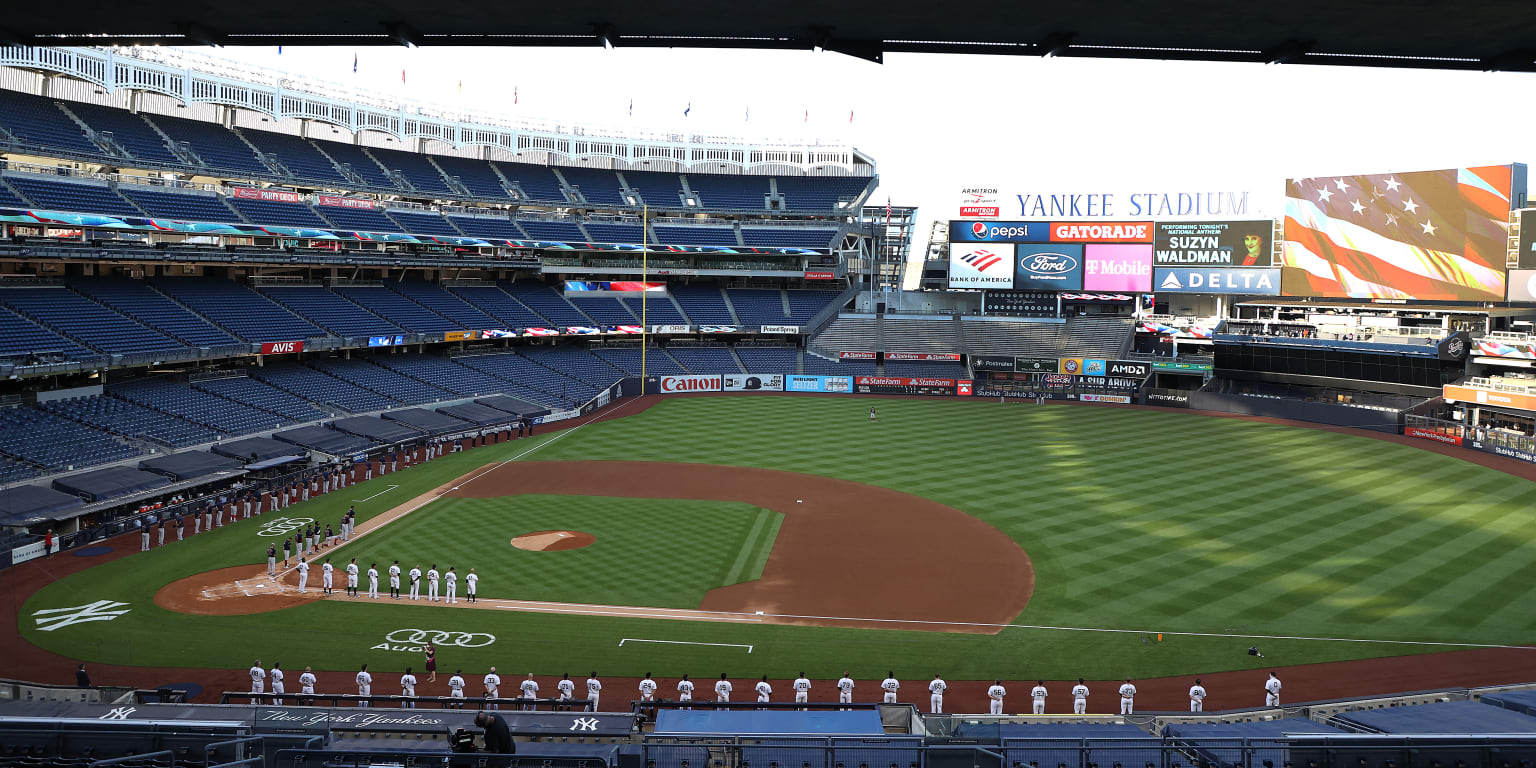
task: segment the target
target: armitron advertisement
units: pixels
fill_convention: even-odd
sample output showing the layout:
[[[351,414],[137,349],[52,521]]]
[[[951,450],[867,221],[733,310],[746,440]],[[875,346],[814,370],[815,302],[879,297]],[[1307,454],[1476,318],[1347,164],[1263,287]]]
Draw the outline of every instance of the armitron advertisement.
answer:
[[[1013,265],[1014,246],[1006,244],[951,244],[949,275],[949,288],[1012,288],[1014,283]]]
[[[1272,265],[1273,222],[1268,220],[1249,221],[1217,221],[1157,222],[1154,245],[1156,266],[1235,267],[1268,267]]]
[[[662,393],[702,392],[707,391],[722,391],[722,377],[718,375],[693,375],[691,376],[663,376],[660,381]]]
[[[858,376],[854,382],[855,392],[861,394],[941,395],[956,395],[956,379],[868,376]]]
[[[966,188],[962,190],[958,216],[965,218],[977,217],[984,218],[997,218],[1000,214],[1000,207],[998,201],[998,190],[994,188]]]

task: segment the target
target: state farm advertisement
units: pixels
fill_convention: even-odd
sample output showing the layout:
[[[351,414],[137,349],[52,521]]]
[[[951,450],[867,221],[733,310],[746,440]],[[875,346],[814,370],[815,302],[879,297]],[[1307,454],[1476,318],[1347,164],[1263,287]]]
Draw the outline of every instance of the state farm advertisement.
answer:
[[[960,361],[960,355],[955,353],[923,353],[901,352],[885,352],[885,359],[889,361]]]
[[[1154,239],[1153,222],[1052,222],[1050,238],[1052,242],[1089,243],[1152,243]]]
[[[261,345],[261,354],[284,354],[301,352],[304,347],[304,341],[282,341],[278,342],[266,342]]]
[[[996,218],[1000,216],[1000,206],[998,200],[998,190],[994,188],[977,187],[962,189],[959,210],[960,218]]]
[[[293,203],[301,202],[301,197],[298,193],[282,191],[250,188],[234,188],[231,193],[234,198]]]
[[[715,392],[722,390],[722,377],[718,375],[695,375],[691,376],[663,376],[660,381],[662,393]]]
[[[957,381],[952,379],[874,376],[861,376],[855,378],[854,393],[865,394],[885,394],[943,396],[955,395],[957,391]]]
[[[1083,289],[1091,291],[1121,291],[1135,293],[1145,293],[1151,290],[1153,263],[1153,247],[1148,244],[1090,244],[1085,246],[1083,281]]]

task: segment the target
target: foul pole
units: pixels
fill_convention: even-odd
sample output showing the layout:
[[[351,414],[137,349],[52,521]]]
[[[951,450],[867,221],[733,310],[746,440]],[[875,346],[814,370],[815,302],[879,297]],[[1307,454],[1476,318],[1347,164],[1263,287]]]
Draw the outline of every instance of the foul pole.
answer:
[[[642,211],[642,306],[641,325],[642,357],[641,386],[643,390],[646,377],[646,361],[648,342],[648,312],[646,283],[648,279],[648,204],[644,204]]]

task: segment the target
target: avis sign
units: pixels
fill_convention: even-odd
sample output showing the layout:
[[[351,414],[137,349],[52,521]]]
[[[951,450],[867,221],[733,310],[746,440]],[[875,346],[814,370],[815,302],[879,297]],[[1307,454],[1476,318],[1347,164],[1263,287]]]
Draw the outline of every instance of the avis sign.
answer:
[[[711,392],[717,392],[722,390],[722,377],[718,375],[695,375],[693,376],[662,376],[660,384],[662,393]]]
[[[304,341],[282,341],[278,342],[266,342],[262,344],[261,350],[261,354],[265,355],[270,354],[284,354],[297,353],[303,351],[304,347]]]

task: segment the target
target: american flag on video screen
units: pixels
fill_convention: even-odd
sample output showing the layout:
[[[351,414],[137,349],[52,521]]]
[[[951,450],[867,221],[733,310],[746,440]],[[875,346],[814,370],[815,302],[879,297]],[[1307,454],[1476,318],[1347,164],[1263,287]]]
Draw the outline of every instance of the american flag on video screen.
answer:
[[[1288,180],[1282,265],[1286,267],[1284,294],[1335,297],[1502,301],[1505,296],[1505,253],[1507,246],[1511,177],[1509,165],[1446,170]]]

